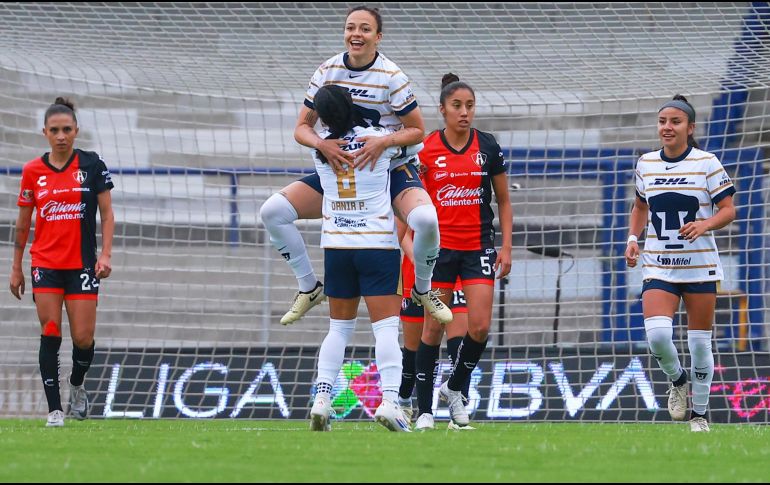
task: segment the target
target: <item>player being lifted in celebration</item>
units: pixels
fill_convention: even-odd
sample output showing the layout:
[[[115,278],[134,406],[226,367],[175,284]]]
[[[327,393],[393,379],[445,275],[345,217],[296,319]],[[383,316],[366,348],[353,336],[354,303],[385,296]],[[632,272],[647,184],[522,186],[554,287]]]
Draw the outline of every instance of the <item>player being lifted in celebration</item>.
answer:
[[[390,179],[389,168],[392,157],[398,156],[401,148],[389,147],[381,153],[372,170],[357,170],[344,162],[342,172],[334,171],[323,153],[314,152],[314,162],[324,191],[321,245],[324,249],[326,288],[330,309],[330,329],[320,348],[315,401],[311,411],[311,431],[330,430],[331,393],[343,363],[346,347],[354,333],[360,297],[364,296],[375,337],[375,359],[380,376],[383,399],[375,414],[376,421],[391,431],[411,431],[397,402],[402,370],[399,342],[399,322],[400,298],[397,293],[400,279],[400,253],[395,220],[390,201]],[[365,145],[360,139],[372,140],[390,134],[387,129],[367,126],[354,108],[350,93],[341,86],[327,85],[318,90],[314,97],[315,110],[329,130],[326,140],[345,140],[343,148],[352,152],[360,151]]]
[[[453,424],[460,427],[468,426],[469,420],[461,391],[477,364],[486,346],[491,321],[495,273],[500,279],[510,273],[512,244],[512,209],[509,196],[507,175],[502,153],[493,135],[472,128],[475,111],[475,95],[473,89],[453,74],[446,74],[442,80],[440,110],[447,128],[432,133],[425,141],[419,157],[425,169],[423,176],[425,185],[438,212],[441,235],[441,251],[434,270],[433,287],[444,289],[443,299],[448,302],[458,276],[462,282],[468,309],[468,331],[460,345],[450,378],[440,387],[440,398],[448,402]],[[417,374],[425,377],[417,380],[418,402],[432,394],[434,384],[431,378],[438,363],[443,328],[430,318],[426,320],[417,357]],[[502,245],[499,254],[495,249],[494,213],[491,204],[493,189],[498,205]],[[421,413],[428,413],[421,403]],[[421,427],[420,416],[416,426]]]
[[[630,232],[625,256],[628,266],[635,267],[640,254],[638,238],[647,225],[647,231],[642,259],[643,278],[642,299],[645,328],[650,351],[672,383],[669,390],[668,409],[673,420],[682,421],[687,418],[688,402],[688,375],[681,365],[673,337],[673,318],[682,298],[688,317],[688,347],[691,355],[692,409],[689,417],[691,430],[697,432],[709,431],[706,415],[714,369],[714,361],[711,342],[716,303],[717,283],[724,278],[713,231],[727,226],[736,216],[733,200],[734,188],[728,175],[715,155],[700,150],[693,137],[695,126],[695,111],[683,96],[677,95],[662,106],[658,113],[658,134],[663,146],[661,150],[644,154],[638,161],[636,171],[636,196],[630,219]]]
[[[59,351],[61,344],[62,304],[66,307],[73,344],[70,384],[70,414],[77,419],[86,419],[88,412],[88,397],[83,384],[94,355],[94,338],[99,281],[111,275],[111,257],[114,223],[110,192],[113,187],[110,174],[101,158],[95,153],[74,149],[78,126],[73,104],[66,99],[59,98],[45,111],[43,132],[52,150],[24,165],[18,201],[19,213],[16,225],[16,239],[10,283],[10,291],[19,300],[24,293],[25,280],[22,268],[23,256],[30,230],[33,210],[37,210],[34,240],[31,247],[32,281],[33,295],[42,331],[39,355],[39,364],[49,411],[46,426],[64,426],[64,418],[59,387]],[[102,251],[97,259],[96,220],[97,208],[101,216]]]
[[[408,153],[408,149],[422,142],[424,135],[424,122],[408,78],[395,63],[377,51],[377,47],[382,38],[382,19],[377,9],[361,6],[350,9],[344,27],[344,42],[348,50],[325,61],[312,76],[295,130],[296,141],[321,153],[335,172],[343,172],[342,165],[371,170],[387,149],[397,148],[403,151],[391,160],[391,197],[396,216],[414,231],[415,285],[414,300],[426,308],[439,322],[448,323],[452,318],[452,313],[431,290],[432,269],[439,251],[439,232],[436,212],[419,180],[415,165],[417,155]],[[323,286],[315,275],[302,237],[293,222],[298,219],[320,218],[323,188],[316,173],[291,184],[269,198],[261,207],[260,216],[270,236],[271,243],[287,261],[297,279],[299,288],[291,308],[281,320],[282,325],[293,323],[324,299]],[[368,126],[381,127],[392,131],[386,136],[361,138],[365,145],[354,154],[345,151],[346,141],[320,138],[314,129],[318,116],[313,97],[320,87],[330,84],[342,86],[351,92],[356,111]]]

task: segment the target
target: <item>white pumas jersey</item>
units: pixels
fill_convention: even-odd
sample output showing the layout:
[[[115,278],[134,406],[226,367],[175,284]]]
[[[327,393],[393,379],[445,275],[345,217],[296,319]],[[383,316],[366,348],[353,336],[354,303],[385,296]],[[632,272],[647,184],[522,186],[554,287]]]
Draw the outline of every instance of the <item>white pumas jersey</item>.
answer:
[[[321,247],[341,249],[398,249],[399,245],[390,194],[390,174],[389,170],[391,159],[402,151],[397,147],[389,147],[384,151],[372,171],[369,165],[363,169],[348,168],[344,174],[336,174],[328,164],[321,162],[316,149],[312,151],[315,165],[324,193]],[[343,138],[349,143],[341,149],[353,153],[360,149],[365,144],[356,141],[356,137],[373,136],[384,136],[393,132],[379,128],[369,128],[356,127]]]
[[[647,233],[642,258],[644,279],[656,279],[674,283],[717,281],[723,280],[724,276],[713,232],[707,232],[693,242],[688,241],[678,234],[679,229],[689,222],[708,219],[715,213],[714,206],[724,198],[735,193],[731,179],[715,155],[692,147],[677,159],[669,159],[660,151],[647,153],[638,160],[636,172],[636,195],[646,202],[649,208]]]

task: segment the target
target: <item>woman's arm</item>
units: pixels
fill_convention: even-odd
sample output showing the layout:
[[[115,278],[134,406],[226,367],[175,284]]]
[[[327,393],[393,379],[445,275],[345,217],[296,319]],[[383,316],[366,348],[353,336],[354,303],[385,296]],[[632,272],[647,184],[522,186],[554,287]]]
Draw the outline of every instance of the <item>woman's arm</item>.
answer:
[[[101,220],[102,238],[102,249],[97,261],[95,269],[95,274],[96,278],[100,279],[109,277],[112,269],[111,264],[111,258],[115,224],[113,211],[111,203],[111,194],[108,189],[98,194],[98,203]]]
[[[497,279],[501,279],[509,274],[512,264],[512,226],[513,214],[508,187],[508,180],[507,173],[501,173],[492,177],[492,185],[495,192],[498,208],[500,228],[502,239],[502,245],[497,258],[494,269],[498,274]]]
[[[25,281],[22,268],[23,257],[31,226],[31,218],[34,208],[33,206],[20,206],[15,228],[16,232],[16,239],[14,249],[12,268],[10,278],[10,291],[19,301],[25,290]]]

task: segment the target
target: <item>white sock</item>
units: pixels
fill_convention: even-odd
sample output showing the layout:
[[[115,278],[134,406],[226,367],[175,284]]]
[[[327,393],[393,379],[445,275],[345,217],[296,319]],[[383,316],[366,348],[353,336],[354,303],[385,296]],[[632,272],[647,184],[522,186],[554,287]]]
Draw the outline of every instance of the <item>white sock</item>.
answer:
[[[299,291],[308,292],[314,289],[318,280],[313,270],[304,241],[294,222],[298,217],[296,210],[288,200],[281,193],[276,193],[266,200],[260,209],[260,217],[270,236],[270,241],[273,246],[283,257],[288,263],[298,281]]]
[[[434,265],[439,253],[440,240],[437,213],[434,205],[422,205],[413,209],[407,216],[407,223],[414,232],[413,239],[414,264],[415,268],[415,288],[421,294],[430,291]]]
[[[402,355],[399,343],[399,316],[393,316],[373,323],[372,326],[375,338],[375,354],[376,362],[381,381],[381,387],[383,394],[383,398],[387,398],[395,403],[401,382],[402,364]]]
[[[651,352],[658,362],[660,367],[667,376],[673,381],[677,380],[683,372],[676,347],[673,342],[673,323],[672,318],[663,316],[656,316],[648,318],[644,321],[648,344]]]
[[[706,413],[708,407],[710,392],[714,371],[714,360],[711,341],[712,331],[694,330],[688,330],[688,345],[691,356],[692,366],[691,370],[692,398],[693,411],[698,414],[702,415]]]
[[[333,386],[342,367],[345,355],[346,348],[354,332],[357,319],[345,320],[330,319],[330,326],[329,331],[322,344],[319,352],[318,363],[318,375],[316,383],[325,383]]]

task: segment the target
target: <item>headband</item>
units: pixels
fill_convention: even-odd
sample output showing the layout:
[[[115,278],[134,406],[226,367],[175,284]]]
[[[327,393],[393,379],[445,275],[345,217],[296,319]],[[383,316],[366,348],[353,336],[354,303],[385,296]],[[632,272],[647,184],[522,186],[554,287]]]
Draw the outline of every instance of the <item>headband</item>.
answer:
[[[659,109],[658,113],[664,109],[670,107],[678,109],[686,113],[690,122],[694,122],[696,117],[695,110],[690,105],[683,101],[679,100],[672,100],[667,102]]]

